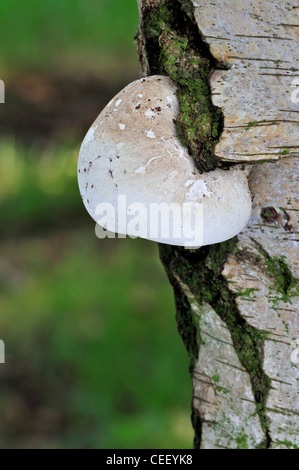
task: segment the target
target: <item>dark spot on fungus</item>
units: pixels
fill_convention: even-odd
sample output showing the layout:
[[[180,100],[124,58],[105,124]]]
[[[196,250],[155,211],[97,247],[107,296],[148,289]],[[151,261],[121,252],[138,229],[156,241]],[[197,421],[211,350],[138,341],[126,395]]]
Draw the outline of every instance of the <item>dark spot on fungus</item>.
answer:
[[[85,185],[85,190],[87,190],[88,186],[88,181]]]
[[[92,164],[91,160],[89,163],[89,168],[91,168]]]
[[[78,173],[80,173],[80,169],[79,168]]]
[[[140,104],[136,106],[135,109],[140,109],[141,105]]]
[[[159,112],[161,111],[161,107],[156,107],[155,110]]]
[[[85,167],[84,170],[85,173],[87,171]]]
[[[94,185],[91,185],[91,189],[94,188]]]
[[[87,203],[89,203],[89,199],[87,199]]]
[[[116,158],[120,159],[119,158],[121,157],[117,155]]]
[[[113,177],[113,173],[111,169],[109,169],[109,173],[111,177],[112,179]]]

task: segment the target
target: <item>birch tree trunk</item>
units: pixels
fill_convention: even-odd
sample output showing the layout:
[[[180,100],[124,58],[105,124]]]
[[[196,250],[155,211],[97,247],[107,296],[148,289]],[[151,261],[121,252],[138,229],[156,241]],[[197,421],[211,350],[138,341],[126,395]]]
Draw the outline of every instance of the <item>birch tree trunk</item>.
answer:
[[[249,183],[252,194],[253,210],[248,226],[235,238],[226,242],[193,250],[164,245],[160,245],[160,256],[174,289],[178,328],[190,357],[190,371],[193,383],[192,412],[196,448],[299,448],[299,427],[298,366],[299,362],[298,293],[298,213],[299,97],[297,93],[299,82],[299,8],[297,0],[193,0],[139,0],[140,24],[136,38],[143,75],[161,74],[170,76],[177,84],[181,111],[176,123],[178,134],[194,157],[199,171],[209,171],[219,166],[225,169],[240,162],[250,166]]]

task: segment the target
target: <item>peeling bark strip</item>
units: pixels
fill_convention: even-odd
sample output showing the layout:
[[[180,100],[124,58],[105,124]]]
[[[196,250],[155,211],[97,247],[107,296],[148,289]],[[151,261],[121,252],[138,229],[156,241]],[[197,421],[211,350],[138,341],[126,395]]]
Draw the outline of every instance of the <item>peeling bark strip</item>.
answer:
[[[276,159],[282,157],[279,161],[253,165],[249,180],[253,199],[253,212],[247,228],[232,240],[194,250],[160,245],[160,255],[175,293],[178,328],[190,357],[190,368],[193,384],[192,415],[196,448],[299,448],[299,363],[293,363],[294,338],[299,338],[299,267],[298,246],[299,242],[298,163],[298,120],[299,104],[291,102],[291,82],[299,71],[299,8],[294,1],[256,0],[216,0],[212,2],[208,0],[139,0],[141,23],[139,35],[139,52],[143,59],[143,71],[147,74],[159,73],[171,76],[183,91],[179,96],[182,116],[177,126],[180,137],[197,159],[198,168],[209,170],[218,164],[217,158],[231,162]],[[210,72],[221,63],[230,69],[216,70],[209,76],[211,89],[207,81],[206,66]],[[224,128],[218,112],[211,104],[211,95],[214,106],[220,106],[224,115]],[[159,16],[153,31],[145,30],[153,25],[151,13]],[[188,127],[190,119],[197,122],[194,129]],[[198,35],[193,31],[196,17]],[[186,71],[190,74],[185,85]]]
[[[247,228],[238,237],[238,252],[229,254],[222,274],[228,282],[230,290],[236,294],[236,301],[239,312],[249,325],[257,330],[266,332],[263,350],[263,370],[272,382],[265,404],[265,413],[269,426],[269,431],[272,441],[272,447],[299,448],[299,363],[293,363],[290,357],[294,348],[293,339],[299,337],[299,289],[298,284],[299,268],[298,245],[299,247],[298,159],[289,157],[279,162],[255,165],[250,176],[250,185],[253,196],[253,212]],[[288,215],[289,230],[283,223],[276,224],[271,221],[266,223],[262,216],[264,206],[273,207],[278,212]]]

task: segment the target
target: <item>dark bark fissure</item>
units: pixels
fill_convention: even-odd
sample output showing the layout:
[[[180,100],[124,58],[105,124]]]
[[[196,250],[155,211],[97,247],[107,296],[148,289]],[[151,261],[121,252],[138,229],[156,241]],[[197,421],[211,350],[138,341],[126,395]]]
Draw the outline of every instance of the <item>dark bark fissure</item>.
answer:
[[[152,2],[143,0],[141,23],[139,33],[139,55],[142,60],[143,67],[147,66],[147,73],[167,75],[175,82],[178,88],[177,94],[180,106],[180,112],[176,120],[178,136],[194,158],[199,171],[210,171],[220,166],[225,169],[230,167],[232,163],[220,163],[214,155],[214,149],[223,130],[223,116],[221,110],[212,104],[209,77],[212,71],[217,68],[224,68],[212,56],[207,45],[202,39],[194,18],[193,3],[189,0],[164,0]],[[187,285],[199,304],[205,302],[209,304],[226,324],[230,331],[234,346],[240,361],[249,374],[256,403],[256,408],[265,436],[261,448],[268,448],[271,442],[265,410],[265,404],[270,386],[270,380],[262,369],[264,334],[252,327],[241,317],[235,302],[236,295],[232,293],[225,278],[221,274],[227,255],[237,249],[235,239],[220,244],[203,247],[197,250],[187,250],[183,248],[165,245],[160,245],[160,256],[174,290],[177,312],[176,317],[178,328],[190,358],[190,372],[192,376],[200,345],[199,323],[191,309],[189,301],[178,282],[177,277]],[[202,423],[198,412],[192,406],[192,422],[195,433],[194,447],[200,449]]]
[[[178,135],[182,142],[188,149],[191,156],[195,159],[195,163],[199,171],[210,171],[218,167],[229,168],[231,163],[222,163],[214,156],[214,149],[224,128],[224,119],[221,109],[212,104],[209,76],[214,69],[224,68],[224,65],[217,62],[210,52],[208,45],[202,39],[194,19],[192,2],[186,1],[161,0],[153,7],[145,1],[142,10],[142,21],[141,26],[143,47],[145,48],[148,65],[149,73],[169,76],[177,84],[177,94],[180,105],[180,112],[176,119],[176,124]],[[141,47],[138,52],[140,57],[144,62],[144,55]]]
[[[265,412],[265,405],[270,386],[270,380],[262,369],[264,333],[253,328],[241,317],[236,304],[236,296],[229,288],[227,281],[221,274],[228,254],[235,251],[240,259],[243,255],[237,248],[235,238],[226,242],[206,247],[196,250],[187,250],[183,248],[160,245],[160,257],[165,268],[170,281],[173,286],[176,300],[178,329],[188,352],[190,360],[190,372],[192,377],[194,366],[197,359],[200,345],[200,331],[198,331],[198,320],[192,313],[187,300],[178,284],[177,277],[189,288],[199,304],[208,303],[225,323],[230,331],[234,347],[240,361],[249,374],[256,404],[256,408],[265,437],[260,446],[262,448],[269,448],[271,441],[268,423]],[[195,446],[200,447],[201,428],[198,424],[199,417],[193,409],[193,424],[195,417]]]

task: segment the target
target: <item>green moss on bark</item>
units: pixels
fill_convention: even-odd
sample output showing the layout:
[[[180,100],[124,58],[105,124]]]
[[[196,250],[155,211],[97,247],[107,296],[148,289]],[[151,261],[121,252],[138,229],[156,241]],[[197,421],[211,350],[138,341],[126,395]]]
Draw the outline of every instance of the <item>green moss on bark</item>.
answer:
[[[177,94],[180,106],[180,111],[176,121],[178,136],[194,158],[199,171],[209,171],[215,169],[220,164],[215,157],[214,152],[215,146],[219,140],[219,136],[223,128],[223,118],[221,110],[212,104],[209,82],[209,74],[216,68],[217,64],[206,45],[201,39],[197,27],[194,22],[192,1],[175,2],[171,0],[162,0],[157,7],[143,7],[143,29],[150,71],[153,74],[160,74],[169,76],[177,85]]]
[[[253,240],[257,248],[263,259],[266,266],[267,273],[269,277],[273,279],[273,284],[272,288],[270,288],[273,294],[270,299],[273,304],[274,309],[279,301],[288,302],[292,303],[292,298],[299,295],[298,279],[294,278],[286,262],[285,261],[284,257],[271,257],[267,251],[259,244]]]

